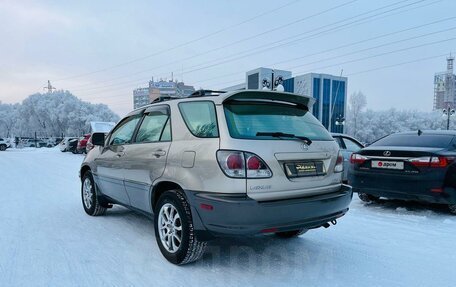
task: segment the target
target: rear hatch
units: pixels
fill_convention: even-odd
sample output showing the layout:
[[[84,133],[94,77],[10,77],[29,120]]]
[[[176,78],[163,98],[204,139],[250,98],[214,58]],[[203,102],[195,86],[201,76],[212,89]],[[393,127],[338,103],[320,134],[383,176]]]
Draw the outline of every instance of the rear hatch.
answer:
[[[307,196],[336,191],[340,189],[341,173],[334,173],[339,148],[331,136],[318,120],[309,112],[306,105],[290,101],[285,97],[272,98],[268,97],[263,98],[259,97],[251,98],[245,97],[241,99],[229,99],[223,103],[223,115],[226,119],[228,134],[225,138],[221,138],[221,150],[236,150],[244,152],[245,167],[247,172],[246,189],[247,193],[250,197],[260,201],[266,201]],[[256,172],[257,168],[270,170],[262,172]]]

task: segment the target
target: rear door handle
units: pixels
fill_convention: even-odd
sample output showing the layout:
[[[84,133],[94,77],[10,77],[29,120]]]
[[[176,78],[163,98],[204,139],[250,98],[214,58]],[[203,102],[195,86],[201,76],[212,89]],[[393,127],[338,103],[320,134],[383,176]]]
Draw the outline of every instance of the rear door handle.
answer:
[[[119,158],[125,155],[125,152],[119,152],[115,155]]]
[[[162,150],[157,150],[153,152],[153,155],[158,158],[162,156],[165,156],[166,155],[166,151]]]

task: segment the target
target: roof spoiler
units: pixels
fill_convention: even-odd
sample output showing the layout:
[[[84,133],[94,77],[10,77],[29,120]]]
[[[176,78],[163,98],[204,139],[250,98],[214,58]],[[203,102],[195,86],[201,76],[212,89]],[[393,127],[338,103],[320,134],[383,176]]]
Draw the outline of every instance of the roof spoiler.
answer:
[[[232,100],[268,100],[282,102],[287,102],[306,106],[307,108],[312,107],[315,102],[314,98],[307,96],[290,93],[283,92],[263,91],[255,90],[250,91],[240,91],[234,94],[227,98],[226,98],[224,102]]]

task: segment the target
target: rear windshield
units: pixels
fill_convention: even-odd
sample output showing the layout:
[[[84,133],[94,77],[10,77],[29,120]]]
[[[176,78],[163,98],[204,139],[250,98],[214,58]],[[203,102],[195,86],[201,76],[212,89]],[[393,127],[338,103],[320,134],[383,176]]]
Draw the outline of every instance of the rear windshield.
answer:
[[[312,140],[321,141],[333,141],[332,137],[317,119],[309,112],[305,108],[296,105],[265,102],[234,102],[224,103],[224,110],[230,134],[231,137],[241,139],[278,139],[271,136],[256,136],[257,132],[264,133],[275,133],[277,132],[289,134],[293,134],[297,136],[304,136]]]
[[[450,135],[425,135],[423,134],[419,136],[418,134],[414,135],[408,134],[396,134],[394,135],[390,135],[375,142],[370,146],[393,146],[416,147],[444,148],[449,148],[454,136]]]

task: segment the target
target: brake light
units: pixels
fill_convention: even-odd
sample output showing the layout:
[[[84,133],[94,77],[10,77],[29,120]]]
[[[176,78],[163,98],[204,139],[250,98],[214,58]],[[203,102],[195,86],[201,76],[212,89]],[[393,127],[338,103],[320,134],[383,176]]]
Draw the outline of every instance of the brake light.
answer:
[[[420,158],[415,158],[409,159],[409,162],[416,167],[425,167],[442,168],[447,166],[454,161],[454,158],[450,157],[418,157]]]
[[[344,168],[343,163],[344,159],[342,154],[341,151],[339,151],[334,170],[336,172],[343,172]]]
[[[432,157],[430,162],[430,166],[433,167],[446,167],[448,164],[448,162],[446,158],[444,157]]]
[[[261,158],[254,154],[245,152],[245,154],[247,171],[247,178],[268,178],[272,176],[272,172],[271,171]]]
[[[359,154],[353,153],[350,158],[350,163],[355,164],[360,164],[364,163],[367,159],[368,158]]]
[[[272,172],[262,159],[256,155],[248,152],[235,151],[219,150],[217,153],[217,159],[222,170],[227,176],[237,178],[268,178],[272,176]]]
[[[226,160],[226,164],[229,170],[236,170],[243,169],[243,157],[242,155],[237,153],[229,154]]]

